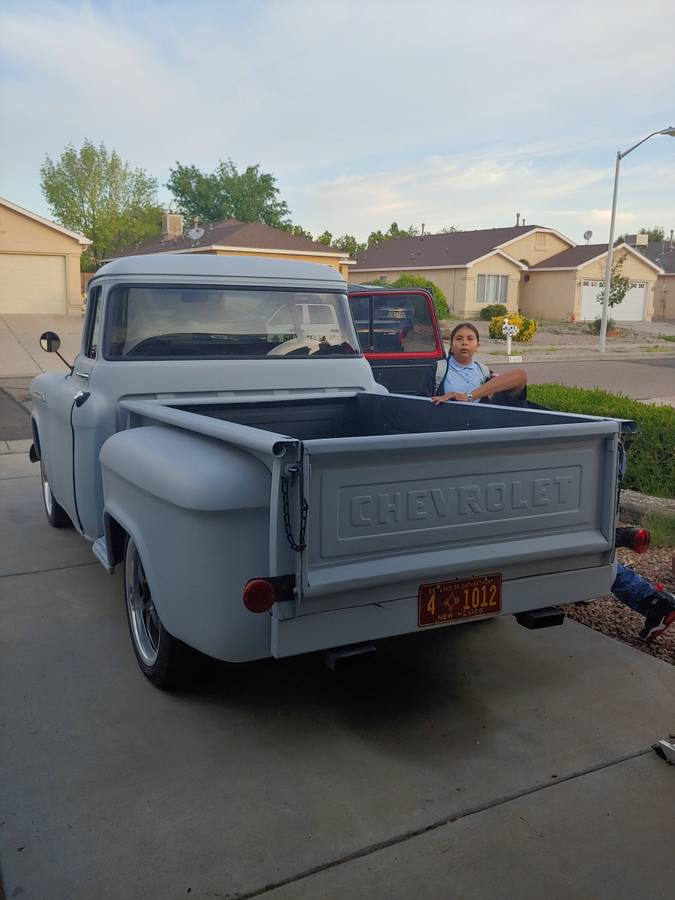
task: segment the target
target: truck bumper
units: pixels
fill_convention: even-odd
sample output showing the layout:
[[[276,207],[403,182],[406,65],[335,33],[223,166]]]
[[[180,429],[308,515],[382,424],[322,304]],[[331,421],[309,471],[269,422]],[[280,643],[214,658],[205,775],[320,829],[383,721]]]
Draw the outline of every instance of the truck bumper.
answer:
[[[479,618],[460,620],[455,623],[418,627],[418,597],[414,596],[383,603],[370,604],[303,615],[288,619],[272,619],[271,652],[274,657],[280,658],[343,645],[464,624]],[[513,615],[542,607],[574,602],[604,595],[609,591],[615,576],[615,566],[610,564],[606,566],[511,580],[503,582],[501,615]]]

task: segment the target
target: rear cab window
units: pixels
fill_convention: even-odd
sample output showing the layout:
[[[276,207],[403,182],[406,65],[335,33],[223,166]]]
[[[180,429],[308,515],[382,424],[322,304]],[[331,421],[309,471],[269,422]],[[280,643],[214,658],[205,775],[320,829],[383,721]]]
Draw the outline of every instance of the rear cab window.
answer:
[[[430,299],[423,293],[375,293],[367,295],[354,294],[350,298],[350,308],[361,348],[367,356],[426,356],[437,359],[442,352]]]

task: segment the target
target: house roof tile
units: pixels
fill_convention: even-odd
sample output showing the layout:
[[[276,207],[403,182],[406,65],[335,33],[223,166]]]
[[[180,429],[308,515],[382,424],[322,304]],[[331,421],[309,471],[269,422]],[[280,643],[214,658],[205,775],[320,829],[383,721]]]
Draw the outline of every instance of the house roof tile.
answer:
[[[325,245],[307,238],[294,235],[259,222],[244,223],[234,219],[228,219],[205,226],[205,234],[196,242],[184,234],[178,237],[159,236],[135,245],[124,248],[118,255],[120,257],[189,250],[209,247],[214,245],[232,247],[317,253],[343,257],[347,255]]]
[[[666,274],[670,275],[675,274],[675,247],[670,246],[669,242],[657,241],[648,245],[643,251],[644,255],[654,263],[662,268]]]
[[[462,266],[482,257],[509,241],[522,236],[540,227],[535,225],[508,227],[425,235],[390,239],[375,247],[357,254],[355,270],[393,269],[400,268],[419,268],[443,266]]]
[[[593,260],[600,258],[606,254],[608,249],[608,243],[581,245],[567,249],[531,267],[531,271],[551,269],[576,269]],[[644,262],[652,268],[665,267],[662,261],[637,250],[626,243],[622,243],[614,247],[614,254],[621,248],[638,257],[645,256]]]
[[[608,246],[605,242],[605,244],[585,244],[569,248],[531,267],[534,272],[539,269],[556,268],[575,268],[607,252]]]

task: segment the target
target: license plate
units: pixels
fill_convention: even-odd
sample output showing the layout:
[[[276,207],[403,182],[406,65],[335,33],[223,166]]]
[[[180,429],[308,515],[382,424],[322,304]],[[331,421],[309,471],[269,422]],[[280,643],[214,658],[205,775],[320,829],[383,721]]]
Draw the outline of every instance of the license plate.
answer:
[[[499,614],[501,607],[501,592],[502,578],[500,574],[496,574],[421,585],[418,594],[418,626],[420,627],[458,620]]]

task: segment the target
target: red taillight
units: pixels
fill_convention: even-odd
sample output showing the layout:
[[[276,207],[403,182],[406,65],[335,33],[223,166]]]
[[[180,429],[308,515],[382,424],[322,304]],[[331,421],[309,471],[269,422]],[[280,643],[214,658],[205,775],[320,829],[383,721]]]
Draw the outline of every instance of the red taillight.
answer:
[[[639,554],[644,553],[649,549],[651,537],[650,533],[647,529],[630,526],[621,526],[616,528],[616,534],[615,543],[616,547],[626,547]]]
[[[645,553],[649,549],[651,537],[650,532],[646,529],[641,528],[636,529],[632,537],[632,541],[630,545],[632,550],[639,554]]]
[[[243,594],[243,601],[246,608],[253,613],[260,613],[267,612],[278,599],[278,595],[275,586],[267,580],[261,579],[251,579],[245,586]]]

